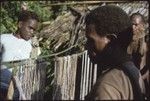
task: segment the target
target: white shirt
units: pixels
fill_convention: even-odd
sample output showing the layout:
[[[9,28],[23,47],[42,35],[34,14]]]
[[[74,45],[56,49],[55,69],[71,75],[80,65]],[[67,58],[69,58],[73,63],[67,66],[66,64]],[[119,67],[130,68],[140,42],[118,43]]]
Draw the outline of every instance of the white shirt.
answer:
[[[28,59],[30,57],[30,53],[32,49],[31,40],[27,41],[23,39],[20,39],[16,37],[12,34],[2,34],[0,38],[1,38],[1,44],[3,45],[4,51],[2,55],[2,62],[7,62],[17,60]]]

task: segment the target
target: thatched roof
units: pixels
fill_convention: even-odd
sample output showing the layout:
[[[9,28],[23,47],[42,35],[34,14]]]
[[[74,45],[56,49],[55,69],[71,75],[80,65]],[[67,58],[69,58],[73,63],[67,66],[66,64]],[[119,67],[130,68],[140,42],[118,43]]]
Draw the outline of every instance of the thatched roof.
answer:
[[[75,13],[74,15],[71,10],[69,11],[65,11],[62,15],[57,17],[56,20],[55,20],[48,25],[43,28],[40,33],[40,37],[45,38],[48,42],[50,44],[55,44],[52,48],[56,50],[64,43],[69,46],[70,45],[72,45],[76,42],[81,45],[84,44],[85,40],[84,34],[84,30],[81,30],[81,26],[83,29],[83,22],[81,19],[85,15],[87,11],[96,8],[94,7],[110,4],[116,5],[120,7],[124,10],[130,15],[133,13],[138,12],[139,12],[144,15],[144,16],[147,22],[148,21],[148,17],[149,15],[148,11],[149,5],[147,1],[135,1],[135,2],[117,3],[107,3],[105,2],[100,4],[92,6],[89,5],[85,7],[81,6],[74,6],[75,10],[76,11],[81,14],[77,14],[75,17]],[[82,24],[76,24],[78,23],[82,23]]]

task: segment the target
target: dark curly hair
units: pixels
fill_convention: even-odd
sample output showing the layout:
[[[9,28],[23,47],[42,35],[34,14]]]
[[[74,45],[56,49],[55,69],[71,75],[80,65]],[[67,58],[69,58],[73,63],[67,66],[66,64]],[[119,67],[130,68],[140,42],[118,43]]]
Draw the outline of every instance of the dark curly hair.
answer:
[[[39,21],[39,19],[38,15],[34,12],[25,10],[26,11],[22,11],[20,12],[18,17],[18,21],[26,21],[30,19],[35,19],[33,20]]]
[[[111,5],[105,5],[107,6],[102,6],[98,7],[90,12],[91,13],[87,14],[85,21],[86,25],[94,25],[95,27],[96,32],[100,35],[102,35],[115,34],[117,37],[117,43],[121,44],[123,47],[127,47],[130,42],[132,39],[132,25],[129,17],[126,12],[117,6]]]

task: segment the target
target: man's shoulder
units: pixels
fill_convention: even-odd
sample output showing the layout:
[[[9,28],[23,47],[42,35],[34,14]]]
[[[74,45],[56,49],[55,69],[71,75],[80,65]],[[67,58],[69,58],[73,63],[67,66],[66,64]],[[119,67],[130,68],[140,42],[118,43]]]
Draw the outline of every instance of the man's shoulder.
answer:
[[[5,43],[11,42],[9,41],[13,39],[13,35],[11,34],[1,34],[0,37],[1,41],[0,42],[3,44],[7,44]]]
[[[129,95],[129,93],[132,94],[132,88],[131,85],[129,78],[127,77],[123,71],[123,70],[115,68],[113,69],[111,69],[106,72],[99,78],[98,79],[97,83],[96,81],[96,86],[94,87],[97,87],[96,90],[98,96],[102,99],[122,99],[123,96],[123,100],[124,99],[128,99],[129,97],[128,93]],[[131,99],[132,97],[132,96],[131,94]],[[121,94],[122,96],[120,96]]]
[[[124,74],[122,69],[116,68],[112,68],[114,69],[111,69],[105,72],[103,76],[103,78],[113,77],[112,78],[114,77],[115,78],[119,76],[120,78],[120,75]]]
[[[8,38],[12,37],[12,33],[8,34],[1,34],[0,37],[1,35],[1,39]]]
[[[115,69],[111,69],[106,72],[102,75],[102,78],[100,78],[100,82],[103,83],[111,84],[112,85],[117,85],[124,82],[125,81],[127,81],[128,83],[129,80],[127,76],[123,71],[124,70],[117,68],[113,68]]]

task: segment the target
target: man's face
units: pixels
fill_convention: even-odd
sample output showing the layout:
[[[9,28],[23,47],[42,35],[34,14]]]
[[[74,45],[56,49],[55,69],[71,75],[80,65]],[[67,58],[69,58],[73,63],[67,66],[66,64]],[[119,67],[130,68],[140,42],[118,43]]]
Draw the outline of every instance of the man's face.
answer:
[[[32,38],[30,37],[32,37],[34,32],[37,28],[38,22],[37,21],[33,19],[30,19],[26,21],[20,21],[18,26],[19,28],[19,33],[21,38],[27,41],[28,40]]]
[[[138,37],[139,35],[139,38],[144,31],[145,29],[144,23],[142,21],[141,17],[134,17],[130,20],[132,20],[133,34],[133,38],[136,37]]]
[[[97,34],[95,30],[94,25],[88,25],[86,28],[86,34],[87,40],[86,47],[88,51],[90,58],[93,62],[94,62],[98,61],[96,59],[97,55],[101,53],[104,49],[105,47],[110,41],[106,36],[101,36]]]

